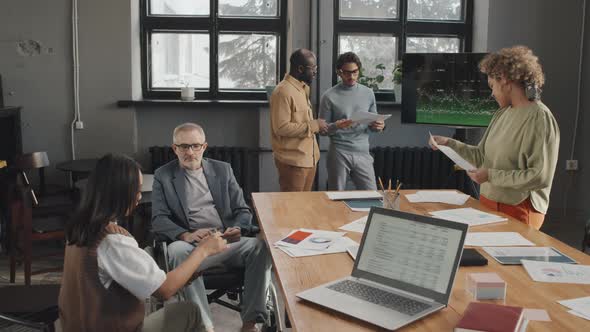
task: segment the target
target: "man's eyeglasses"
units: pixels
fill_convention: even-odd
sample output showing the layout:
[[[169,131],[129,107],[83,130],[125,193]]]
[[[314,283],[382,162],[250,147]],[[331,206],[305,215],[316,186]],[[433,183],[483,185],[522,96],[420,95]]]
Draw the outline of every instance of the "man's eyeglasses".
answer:
[[[344,70],[340,69],[339,72],[341,75],[348,76],[357,76],[359,73],[359,69],[353,70],[352,71]]]
[[[304,66],[303,67],[313,70],[311,71],[317,71],[318,66],[316,65],[306,65]]]
[[[196,143],[194,144],[174,144],[176,147],[180,149],[180,151],[185,152],[186,152],[190,149],[192,149],[194,151],[199,151],[203,148],[206,143]]]

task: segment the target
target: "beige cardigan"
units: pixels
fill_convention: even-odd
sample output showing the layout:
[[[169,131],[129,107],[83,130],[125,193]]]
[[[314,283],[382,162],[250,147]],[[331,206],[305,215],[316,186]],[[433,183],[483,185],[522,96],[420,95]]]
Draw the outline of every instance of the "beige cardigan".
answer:
[[[455,140],[449,140],[448,146],[474,165],[479,168],[488,168],[488,182],[481,184],[481,194],[490,199],[499,202],[512,205],[517,205],[529,197],[533,206],[538,212],[546,213],[549,203],[550,192],[558,158],[560,134],[558,125],[550,110],[541,102],[537,101],[528,106],[519,108],[506,107],[497,111],[479,144],[475,146],[468,145]]]

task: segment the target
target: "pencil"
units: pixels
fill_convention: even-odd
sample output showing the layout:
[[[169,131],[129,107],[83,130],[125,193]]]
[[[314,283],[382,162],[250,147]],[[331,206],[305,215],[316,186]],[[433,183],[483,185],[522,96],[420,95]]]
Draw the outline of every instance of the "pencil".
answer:
[[[391,183],[391,177],[388,182],[388,192],[392,191],[391,190],[391,185],[392,181]]]
[[[398,195],[399,193],[399,191],[402,185],[401,181],[397,186],[396,190],[395,191],[395,195]]]
[[[378,177],[378,181],[380,185],[382,191],[384,191],[384,188],[383,183],[380,177]]]

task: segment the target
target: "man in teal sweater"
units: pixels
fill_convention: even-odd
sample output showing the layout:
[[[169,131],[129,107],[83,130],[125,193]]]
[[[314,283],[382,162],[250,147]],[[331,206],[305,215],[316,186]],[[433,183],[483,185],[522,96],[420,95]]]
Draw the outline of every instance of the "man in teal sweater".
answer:
[[[327,130],[320,133],[330,137],[330,145],[327,162],[328,174],[328,190],[344,190],[348,176],[350,176],[357,190],[376,190],[376,184],[372,157],[369,152],[369,133],[374,132],[381,132],[384,128],[384,121],[374,121],[368,125],[360,124],[354,124],[350,118],[354,112],[371,112],[376,113],[376,103],[373,91],[369,88],[356,82],[363,64],[354,52],[347,52],[339,56],[336,62],[337,74],[343,81],[326,91],[321,98],[319,117],[326,120],[329,125]]]

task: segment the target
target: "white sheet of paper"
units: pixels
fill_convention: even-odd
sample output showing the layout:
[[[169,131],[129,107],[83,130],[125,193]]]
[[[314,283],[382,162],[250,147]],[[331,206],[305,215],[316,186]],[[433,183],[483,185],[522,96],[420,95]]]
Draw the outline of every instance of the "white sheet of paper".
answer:
[[[347,231],[362,233],[364,232],[365,227],[368,217],[369,216],[364,216],[348,224],[339,227],[339,229]]]
[[[575,316],[588,320],[590,320],[590,316],[587,316],[574,310],[570,310],[567,312]]]
[[[471,227],[472,226],[476,226],[505,221],[507,221],[507,219],[503,217],[493,214],[485,212],[472,208],[460,208],[456,209],[442,210],[430,212],[430,214],[438,218],[467,224]]]
[[[325,193],[330,200],[335,200],[356,199],[381,199],[382,195],[376,191],[329,191]]]
[[[457,205],[463,205],[468,200],[470,196],[465,194],[459,193],[455,191],[442,190],[440,191],[434,191],[418,191],[414,194],[405,195],[408,200],[412,203],[435,202]]]
[[[318,255],[338,253],[346,252],[348,248],[354,246],[358,246],[358,243],[347,237],[341,237],[334,242],[331,246],[324,250],[310,250],[298,248],[290,247],[276,246],[281,250],[288,254],[290,256],[295,258],[298,257],[305,257]]]
[[[524,318],[530,321],[551,321],[550,317],[547,311],[543,309],[536,309],[527,308],[523,309],[523,314]]]
[[[350,118],[354,123],[363,124],[369,124],[375,121],[384,121],[390,117],[392,116],[389,114],[379,114],[371,112],[361,111],[356,111],[358,112],[353,112]]]
[[[345,232],[338,232],[319,230],[300,228],[301,229],[294,230],[282,239],[275,243],[276,246],[313,250],[324,250],[328,248],[334,244],[336,240],[346,234]],[[283,241],[283,239],[288,238],[292,233],[299,231],[313,233],[304,239],[297,243],[291,243]]]
[[[577,298],[566,300],[564,300],[556,301],[560,304],[572,310],[585,316],[584,318],[588,319],[590,320],[590,306],[590,296],[587,297]]]
[[[478,246],[482,247],[487,246],[534,246],[535,244],[531,242],[518,233],[514,232],[468,232],[466,238],[464,246]]]
[[[356,261],[357,253],[358,255],[359,246],[360,245],[356,244],[352,246],[350,246],[346,249],[348,253],[354,261],[355,259]]]
[[[463,169],[467,171],[471,171],[476,169],[476,167],[471,164],[454,151],[453,149],[447,146],[439,145],[436,142],[433,138],[431,133],[429,133],[430,135],[430,142],[448,157],[457,165]]]
[[[559,256],[559,254],[550,247],[483,247],[484,251],[485,251],[492,256],[505,257],[532,257]]]
[[[522,264],[529,275],[533,280],[541,282],[565,283],[584,284],[590,284],[590,266],[586,265],[580,265],[561,263],[546,262],[522,260]]]

